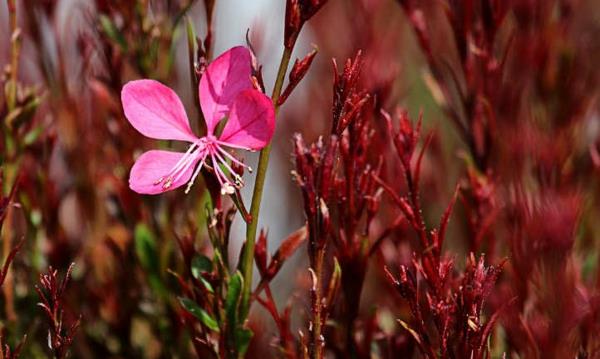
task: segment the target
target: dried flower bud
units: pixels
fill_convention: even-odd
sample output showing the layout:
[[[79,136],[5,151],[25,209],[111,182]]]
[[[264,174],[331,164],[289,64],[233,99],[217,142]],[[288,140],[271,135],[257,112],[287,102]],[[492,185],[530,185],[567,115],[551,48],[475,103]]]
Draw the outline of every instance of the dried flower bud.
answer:
[[[313,16],[314,16],[327,1],[328,0],[287,0],[286,7],[284,41],[285,48],[291,49],[293,46],[305,22],[309,20]]]
[[[294,150],[296,162],[296,170],[295,172],[296,180],[302,191],[304,202],[304,211],[308,222],[309,228],[317,230],[309,232],[313,234],[309,239],[309,254],[324,246],[325,242],[329,235],[331,222],[329,217],[328,200],[333,189],[335,157],[337,152],[338,144],[336,135],[331,137],[326,145],[321,138],[314,144],[309,147],[305,145],[301,135],[296,133]]]
[[[277,250],[273,255],[268,267],[267,273],[267,277],[270,279],[274,277],[279,271],[284,263],[288,258],[292,256],[300,246],[307,238],[307,231],[305,225],[298,230],[289,235],[286,239],[283,240],[281,244]]]
[[[267,272],[267,242],[266,233],[262,230],[261,230],[255,246],[255,262],[260,274],[264,277]]]
[[[302,18],[300,5],[299,0],[288,0],[286,6],[285,22],[284,39],[284,46],[289,49],[293,47],[302,26]]]
[[[312,63],[314,58],[318,50],[314,49],[307,55],[301,60],[296,59],[294,64],[290,72],[289,77],[289,81],[287,86],[281,95],[278,101],[278,105],[282,105],[287,99],[292,92],[306,74]]]
[[[370,97],[366,92],[359,90],[358,86],[363,63],[362,58],[362,52],[358,51],[354,59],[347,60],[341,73],[338,73],[338,67],[335,59],[333,60],[334,76],[333,94],[334,94],[332,111],[333,117],[332,133],[340,135],[350,123],[356,119],[360,113],[363,107],[368,101]]]
[[[399,120],[399,129],[393,136],[393,141],[397,152],[400,158],[402,164],[407,170],[410,169],[410,163],[419,139],[422,120],[422,114],[421,112],[415,128],[408,116],[408,112],[405,110],[397,110],[397,116]],[[381,113],[387,123],[388,131],[393,134],[394,131],[391,115],[382,109]]]

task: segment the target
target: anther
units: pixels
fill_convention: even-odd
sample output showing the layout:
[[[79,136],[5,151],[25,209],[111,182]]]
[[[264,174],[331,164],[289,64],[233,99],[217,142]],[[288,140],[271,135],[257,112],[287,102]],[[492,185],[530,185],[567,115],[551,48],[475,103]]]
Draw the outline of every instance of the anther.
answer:
[[[171,177],[169,177],[163,185],[163,189],[165,189],[165,190],[171,187],[171,186],[173,182],[173,178]]]
[[[236,191],[235,190],[233,186],[227,182],[225,182],[221,188],[221,193],[222,195],[229,194],[231,195],[232,194]]]
[[[152,184],[157,185],[164,181],[164,177],[160,177],[160,178]]]

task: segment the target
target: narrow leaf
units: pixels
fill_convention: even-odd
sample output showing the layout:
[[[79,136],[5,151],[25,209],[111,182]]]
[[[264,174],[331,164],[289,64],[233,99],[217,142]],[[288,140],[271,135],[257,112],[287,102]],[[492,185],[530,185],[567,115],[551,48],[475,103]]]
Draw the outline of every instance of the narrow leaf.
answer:
[[[128,47],[124,37],[121,33],[117,28],[109,17],[105,15],[100,15],[100,24],[104,32],[109,38],[120,46],[125,53]]]
[[[247,350],[251,340],[253,336],[253,332],[250,329],[240,328],[236,330],[235,335],[236,348],[239,355],[242,357],[244,356]]]
[[[135,228],[134,236],[135,242],[135,250],[139,261],[143,268],[149,271],[157,271],[159,264],[159,260],[157,250],[156,240],[153,234],[145,224],[139,223]]]
[[[237,310],[243,285],[243,279],[242,275],[240,271],[236,271],[234,275],[230,279],[228,283],[228,288],[225,303],[225,309],[229,327],[234,327],[237,323]]]
[[[342,271],[337,258],[334,257],[334,270],[331,279],[330,278],[327,294],[326,303],[329,308],[333,307],[334,302],[336,295],[339,290],[340,285],[341,281]]]
[[[288,236],[281,244],[277,250],[272,257],[268,270],[269,276],[272,277],[280,270],[283,264],[297,249],[307,238],[307,229],[305,225]]]
[[[179,300],[183,308],[199,320],[204,325],[212,331],[219,332],[220,330],[219,326],[216,320],[211,316],[206,311],[201,308],[192,300],[188,298],[179,297]]]
[[[192,259],[191,266],[191,272],[193,277],[197,279],[201,279],[201,273],[208,273],[212,272],[213,265],[211,260],[207,257],[202,255],[197,255]]]

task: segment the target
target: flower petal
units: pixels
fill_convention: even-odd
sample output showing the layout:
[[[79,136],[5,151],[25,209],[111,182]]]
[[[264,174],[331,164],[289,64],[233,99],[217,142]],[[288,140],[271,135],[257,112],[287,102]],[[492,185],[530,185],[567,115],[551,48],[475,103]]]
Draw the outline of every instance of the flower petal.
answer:
[[[157,81],[144,79],[129,82],[123,86],[121,97],[125,115],[134,128],[147,137],[158,139],[172,139],[193,142],[196,138],[191,129],[186,115],[184,107],[179,98],[173,90]]]
[[[247,89],[253,88],[251,79],[252,69],[252,57],[249,50],[243,46],[239,46],[231,49],[221,55],[211,63],[208,66],[200,81],[199,88],[199,98],[201,106],[205,119],[209,135],[213,133],[215,127],[230,111],[231,105],[240,92]]]
[[[157,150],[152,150],[144,153],[137,159],[130,172],[129,185],[132,190],[141,194],[157,194],[172,190],[183,185],[190,179],[198,159],[196,159],[194,165],[188,167],[178,179],[174,180],[167,190],[163,188],[163,183],[156,184],[161,178],[165,178],[178,162],[184,155],[184,153],[158,150]]]
[[[252,89],[240,93],[234,102],[232,108],[228,121],[224,128],[219,140],[230,144],[257,150],[266,146],[270,141],[274,131],[275,121],[274,107],[271,99],[259,91]]]

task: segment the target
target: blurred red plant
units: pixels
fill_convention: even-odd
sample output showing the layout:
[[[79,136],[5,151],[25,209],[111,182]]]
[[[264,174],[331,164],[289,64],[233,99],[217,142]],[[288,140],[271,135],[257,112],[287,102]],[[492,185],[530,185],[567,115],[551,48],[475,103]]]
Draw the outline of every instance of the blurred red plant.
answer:
[[[362,0],[287,0],[279,15],[282,39],[278,48],[268,43],[268,6],[247,37],[247,46],[257,51],[243,77],[244,88],[265,93],[275,72],[270,99],[278,126],[271,142],[271,126],[261,131],[261,150],[251,195],[235,188],[222,195],[219,180],[211,171],[224,170],[241,177],[247,165],[223,155],[223,168],[203,166],[189,195],[175,191],[152,198],[136,195],[127,185],[128,169],[150,144],[129,126],[120,100],[121,87],[130,79],[153,78],[178,92],[194,139],[217,133],[207,104],[198,101],[225,32],[239,22],[225,1],[93,1],[71,6],[65,1],[7,0],[0,10],[0,22],[7,30],[0,38],[0,60],[7,65],[0,76],[0,159],[1,163],[0,224],[4,265],[1,272],[3,315],[0,343],[3,358],[54,356],[90,358],[178,357],[395,358],[599,358],[600,278],[598,230],[598,93],[600,86],[598,8],[593,0],[470,1]],[[288,168],[299,191],[267,179],[267,172],[277,176]],[[291,63],[294,50],[305,51],[308,39],[315,49]],[[278,67],[270,69],[270,55],[282,50]],[[291,166],[270,151],[294,155]],[[75,278],[66,289],[73,262],[78,263]],[[262,198],[282,197],[285,209]],[[173,143],[158,142],[158,150],[177,147]],[[234,222],[245,228],[245,243]],[[40,275],[39,295],[32,288]],[[280,227],[291,234],[278,238]],[[70,317],[81,312],[82,322]]]
[[[73,322],[69,325],[65,324],[65,314],[63,306],[64,294],[68,283],[71,278],[71,274],[74,266],[74,262],[68,269],[62,281],[58,281],[58,271],[50,267],[48,274],[40,275],[40,286],[36,286],[35,288],[41,300],[38,304],[44,311],[47,317],[49,323],[48,338],[48,346],[52,351],[55,358],[59,359],[66,358],[76,332],[81,323],[81,317]]]

